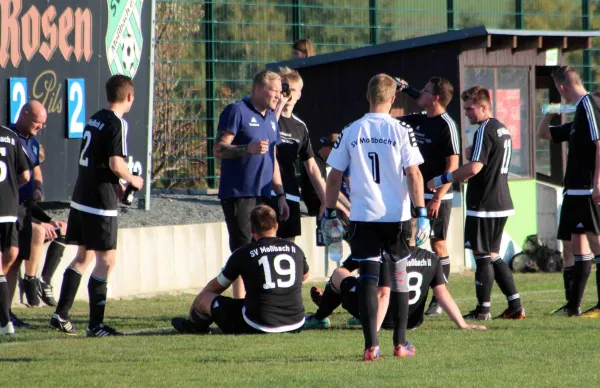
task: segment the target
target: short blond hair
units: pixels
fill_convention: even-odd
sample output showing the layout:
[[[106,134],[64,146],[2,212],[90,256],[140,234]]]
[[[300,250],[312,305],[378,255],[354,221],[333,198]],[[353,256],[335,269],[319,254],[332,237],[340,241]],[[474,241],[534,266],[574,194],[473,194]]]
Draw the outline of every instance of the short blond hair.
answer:
[[[395,95],[396,91],[396,82],[393,78],[386,74],[381,73],[374,76],[369,81],[367,94],[369,98],[369,102],[376,105],[390,102]]]
[[[258,86],[259,86],[263,87],[268,85],[270,81],[277,80],[281,81],[281,76],[277,73],[268,70],[264,70],[256,74],[253,78],[253,89]]]
[[[570,66],[561,66],[552,73],[552,77],[555,83],[561,85],[565,85],[572,86],[581,85],[582,83],[580,76],[574,68]]]
[[[284,81],[298,83],[303,83],[302,77],[300,75],[298,71],[291,69],[288,67],[280,67],[279,75],[281,76],[283,82]]]

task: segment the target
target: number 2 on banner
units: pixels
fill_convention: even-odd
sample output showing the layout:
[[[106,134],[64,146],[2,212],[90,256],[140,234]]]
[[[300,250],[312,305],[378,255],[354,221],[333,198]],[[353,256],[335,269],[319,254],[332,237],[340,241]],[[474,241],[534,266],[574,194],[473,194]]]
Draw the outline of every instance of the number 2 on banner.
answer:
[[[9,84],[10,90],[9,89],[10,96],[9,103],[10,117],[11,123],[15,123],[18,119],[21,109],[27,102],[27,78],[10,78]]]
[[[85,124],[85,79],[67,79],[67,91],[68,99],[67,114],[68,136],[70,138],[81,138],[83,135],[83,131]]]

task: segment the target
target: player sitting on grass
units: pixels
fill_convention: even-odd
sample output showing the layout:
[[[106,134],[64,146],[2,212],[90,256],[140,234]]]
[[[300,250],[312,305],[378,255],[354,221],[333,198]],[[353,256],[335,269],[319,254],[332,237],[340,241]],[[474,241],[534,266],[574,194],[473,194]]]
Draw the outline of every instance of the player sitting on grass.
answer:
[[[409,306],[408,329],[414,329],[420,326],[423,321],[426,302],[430,287],[433,291],[439,304],[460,329],[485,330],[485,326],[467,324],[463,318],[459,309],[446,286],[447,281],[442,269],[439,258],[431,252],[414,246],[414,240],[410,242],[411,258],[407,263],[409,298]],[[307,317],[304,329],[317,329],[329,327],[329,316],[340,304],[356,319],[360,319],[360,309],[358,299],[359,280],[350,274],[356,269],[351,255],[345,262],[343,266],[335,270],[327,284],[324,292],[317,287],[311,287],[311,298],[319,307],[315,314]],[[382,266],[379,280],[378,293],[378,299],[382,300],[384,295],[390,292],[390,283],[389,268]],[[377,328],[393,329],[394,326],[389,307],[386,314],[377,314]],[[408,226],[403,228],[403,238],[410,240],[410,221]]]
[[[302,282],[307,279],[309,270],[305,256],[302,250],[292,242],[276,237],[278,227],[276,212],[267,205],[259,205],[252,210],[250,218],[252,236],[255,241],[234,251],[220,274],[209,282],[195,299],[191,307],[189,319],[181,318],[173,318],[172,325],[180,333],[211,333],[210,325],[214,321],[224,334],[239,334],[299,332],[304,324],[304,307],[302,297]],[[241,275],[246,291],[246,299],[235,299],[220,295]]]

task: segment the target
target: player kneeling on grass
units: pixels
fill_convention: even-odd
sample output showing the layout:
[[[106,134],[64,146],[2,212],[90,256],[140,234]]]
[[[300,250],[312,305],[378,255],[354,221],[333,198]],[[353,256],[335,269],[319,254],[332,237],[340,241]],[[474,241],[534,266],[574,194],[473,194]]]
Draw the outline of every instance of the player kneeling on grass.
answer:
[[[443,272],[442,266],[438,256],[429,251],[417,247],[410,243],[411,258],[407,263],[407,274],[409,294],[409,307],[407,329],[414,329],[420,326],[423,321],[426,302],[429,290],[431,287],[440,306],[461,329],[486,330],[485,326],[467,324],[463,318],[459,309],[446,286],[447,280]],[[358,298],[360,285],[359,279],[351,275],[356,268],[351,255],[344,263],[342,267],[336,269],[333,273],[323,292],[317,287],[311,287],[311,298],[319,307],[315,314],[307,317],[304,329],[317,329],[329,327],[328,317],[340,304],[356,319],[360,319],[360,306]],[[379,300],[383,300],[385,295],[390,293],[390,269],[382,265],[377,293]],[[390,308],[378,311],[377,319],[377,328],[393,329],[394,325]],[[403,234],[406,239],[410,239],[410,232]],[[409,227],[403,229],[411,231]]]
[[[297,332],[301,330],[304,324],[304,308],[302,296],[302,283],[308,276],[309,268],[303,251],[292,242],[276,237],[278,227],[276,212],[268,205],[259,205],[251,211],[251,228],[252,236],[255,241],[238,249],[231,255],[221,273],[209,282],[195,299],[191,307],[189,319],[174,318],[171,325],[181,333],[210,333],[211,329],[209,325],[214,321],[225,334],[243,334]],[[241,275],[246,291],[246,299],[235,299],[220,295]]]

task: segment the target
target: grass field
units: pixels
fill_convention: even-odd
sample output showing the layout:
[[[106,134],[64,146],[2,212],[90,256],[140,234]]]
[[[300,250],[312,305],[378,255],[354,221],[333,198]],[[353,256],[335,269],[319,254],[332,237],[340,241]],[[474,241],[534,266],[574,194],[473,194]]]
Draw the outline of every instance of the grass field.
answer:
[[[392,355],[390,331],[381,333],[383,360],[376,363],[361,363],[362,335],[360,328],[345,325],[347,315],[341,308],[332,315],[332,329],[294,334],[255,336],[177,336],[170,328],[170,318],[186,315],[192,295],[169,296],[144,299],[111,301],[107,309],[107,323],[133,335],[119,338],[87,339],[83,336],[87,315],[87,303],[75,303],[72,317],[81,337],[69,338],[47,328],[51,308],[17,309],[16,314],[36,325],[35,329],[19,332],[11,338],[0,337],[0,365],[2,376],[1,387],[62,386],[84,386],[129,387],[133,386],[262,387],[351,387],[355,386],[392,387],[600,387],[600,320],[576,318],[555,318],[545,315],[564,301],[561,274],[520,274],[515,277],[529,317],[523,321],[490,321],[486,332],[468,332],[457,329],[446,316],[428,318],[418,330],[409,332],[409,338],[416,346],[417,354],[414,358],[395,361]],[[452,275],[450,289],[463,312],[475,306],[472,274]],[[596,300],[595,283],[591,275],[583,307],[591,306]],[[493,296],[493,313],[498,314],[505,308],[505,301],[496,287]],[[307,313],[316,309],[308,297],[309,287],[304,287]]]

